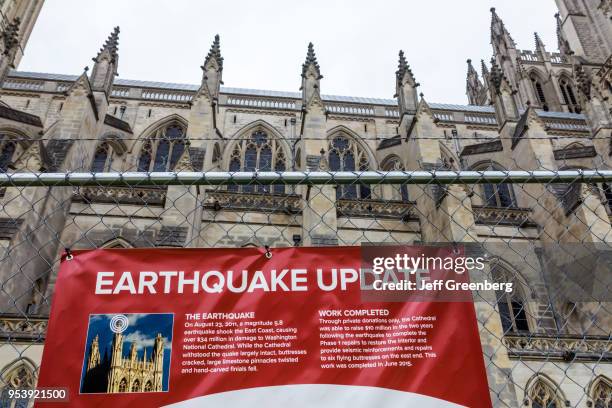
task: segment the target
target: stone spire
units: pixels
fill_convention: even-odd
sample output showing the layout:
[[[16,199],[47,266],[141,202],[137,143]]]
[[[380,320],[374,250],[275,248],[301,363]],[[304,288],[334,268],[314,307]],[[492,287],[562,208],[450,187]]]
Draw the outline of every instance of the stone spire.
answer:
[[[304,77],[309,69],[312,68],[320,80],[322,77],[320,73],[320,67],[318,63],[314,49],[313,43],[311,41],[308,45],[308,49],[306,59],[302,67],[302,77]]]
[[[211,103],[217,100],[219,95],[220,87],[223,83],[222,79],[223,63],[223,58],[221,54],[220,43],[220,36],[217,34],[205,59],[204,63],[201,67],[203,74],[201,85],[195,98],[202,96],[208,99]]]
[[[87,366],[88,371],[93,369],[99,365],[101,361],[99,347],[99,337],[97,334],[92,341],[90,348],[90,351]]]
[[[114,333],[112,342],[111,361],[111,365],[112,367],[121,365],[123,357],[123,335],[120,333]]]
[[[506,78],[494,57],[491,60],[491,70],[488,78],[490,99],[495,108],[497,121],[501,129],[507,121],[514,121],[518,120],[518,108],[514,96],[515,92],[507,78]]]
[[[558,48],[563,58],[567,60],[573,53],[573,52],[567,39],[566,38],[562,28],[562,23],[561,18],[559,13],[555,13],[556,23],[556,31],[558,44]]]
[[[97,56],[94,60],[95,61],[101,58],[104,53],[108,52],[109,56],[111,57],[112,61],[116,61],[118,57],[118,51],[119,39],[120,27],[116,26],[108,37],[103,46],[100,50]]]
[[[408,64],[403,51],[399,50],[399,58],[398,69],[396,72],[396,96],[398,99],[398,103],[401,114],[406,112],[414,114],[416,112],[418,105],[418,98],[417,89],[420,85],[416,81],[414,76]]]
[[[220,35],[216,34],[212,45],[205,59],[204,65],[202,67],[203,70],[205,70],[210,66],[214,64],[214,67],[220,71],[222,71],[223,67],[223,57],[221,56],[220,41]]]
[[[491,27],[491,42],[493,46],[496,53],[502,55],[506,54],[508,49],[516,49],[516,44],[508,31],[500,17],[498,16],[494,7],[493,6],[490,10],[492,14]]]
[[[535,46],[536,50],[537,50],[541,49],[545,51],[545,46],[538,33],[539,32],[534,32]]]
[[[538,33],[534,32],[535,45],[535,49],[536,53],[540,56],[541,60],[546,60],[547,58],[547,52],[545,46]]]
[[[488,88],[489,87],[489,83],[488,79],[490,74],[487,66],[484,60],[485,59],[481,59],[481,74],[486,87]]]
[[[318,104],[323,108],[320,90],[320,81],[323,77],[320,72],[320,67],[317,60],[313,44],[309,42],[306,58],[304,63],[302,66],[302,84],[300,90],[302,91],[303,107],[307,109],[314,104]]]
[[[104,92],[108,99],[114,81],[114,77],[118,75],[117,71],[118,65],[118,49],[120,28],[117,25],[113,30],[107,39],[95,58],[93,58],[94,64],[91,75],[91,82],[93,91]]]
[[[15,57],[19,48],[19,29],[21,22],[20,18],[16,17],[13,21],[8,24],[0,35],[2,39],[2,53],[0,56],[0,84],[3,83],[10,69],[14,67]]]
[[[485,59],[481,59],[481,73],[483,77],[484,78],[486,79],[488,77],[489,73],[489,71],[485,61],[483,60]]]
[[[132,361],[136,361],[137,357],[137,351],[135,342],[133,341],[130,346],[130,360]]]
[[[466,93],[468,97],[468,101],[470,105],[481,105],[484,103],[483,98],[484,90],[484,86],[479,77],[478,73],[474,68],[472,64],[472,60],[468,58],[467,62],[468,66],[466,82]]]

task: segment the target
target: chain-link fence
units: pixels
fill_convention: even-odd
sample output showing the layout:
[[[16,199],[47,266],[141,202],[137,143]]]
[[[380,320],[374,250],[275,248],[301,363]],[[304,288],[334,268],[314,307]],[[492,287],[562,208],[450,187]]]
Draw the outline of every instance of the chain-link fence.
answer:
[[[358,245],[367,243],[420,244],[446,243],[465,245],[466,250],[478,253],[486,259],[487,267],[480,278],[515,283],[513,292],[474,292],[480,336],[493,406],[559,408],[564,406],[612,408],[612,311],[611,307],[612,171],[569,170],[565,171],[479,171],[291,172],[71,173],[0,173],[0,244],[2,248],[0,271],[0,389],[35,387],[60,253],[84,248],[178,247],[260,247]],[[27,406],[28,400],[8,399],[5,394],[1,407]],[[459,351],[462,339],[454,339]]]

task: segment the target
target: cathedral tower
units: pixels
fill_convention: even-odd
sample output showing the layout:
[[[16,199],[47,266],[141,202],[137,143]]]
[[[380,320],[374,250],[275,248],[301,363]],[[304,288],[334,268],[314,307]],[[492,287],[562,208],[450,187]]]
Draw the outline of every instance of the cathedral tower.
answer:
[[[605,15],[604,10],[601,6],[605,3],[600,0],[556,0],[560,13],[560,19],[559,23],[567,43],[575,53],[576,55],[585,59],[591,63],[603,63],[612,52],[612,25],[608,16]]]
[[[99,337],[97,334],[92,342],[92,343],[88,360],[87,369],[89,371],[100,365],[101,362],[99,346]]]
[[[6,0],[0,3],[0,14],[2,18],[0,21],[0,27],[4,32],[9,25],[14,23],[17,18],[20,22],[19,29],[19,34],[17,37],[16,49],[13,63],[17,68],[23,56],[25,48],[44,3],[44,0]]]
[[[164,340],[159,332],[156,337],[154,342],[152,359],[153,367],[153,391],[161,391],[163,386],[163,371],[164,349]],[[145,363],[146,361],[146,355],[145,357]]]

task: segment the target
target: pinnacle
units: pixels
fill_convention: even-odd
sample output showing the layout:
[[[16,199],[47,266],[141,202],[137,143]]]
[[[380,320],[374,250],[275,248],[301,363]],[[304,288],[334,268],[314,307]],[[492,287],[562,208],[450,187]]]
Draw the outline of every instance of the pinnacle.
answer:
[[[468,76],[471,75],[476,75],[477,77],[477,73],[472,64],[472,60],[470,59],[467,60],[468,68]]]
[[[486,77],[489,73],[488,69],[484,60],[485,59],[481,59],[481,72],[483,77]]]
[[[398,71],[396,72],[398,77],[399,78],[404,77],[403,76],[408,69],[409,71],[409,67],[406,60],[403,50],[399,50],[399,56]]]
[[[306,59],[303,65],[302,76],[304,76],[309,66],[314,66],[315,70],[320,77],[320,67],[318,63],[314,49],[314,46],[312,42],[309,42],[308,47],[308,49]]]
[[[503,24],[502,20],[501,19],[496,12],[496,8],[491,6],[490,11],[492,15],[492,24],[499,22]]]
[[[537,32],[534,32],[535,43],[536,45],[536,49],[543,49],[545,48],[544,44],[539,35]]]
[[[120,27],[116,26],[106,40],[104,44],[98,54],[98,58],[104,51],[108,51],[111,56],[111,58],[116,59],[118,52],[119,39]]]
[[[399,57],[398,70],[396,71],[397,79],[400,80],[408,73],[414,82],[414,76],[409,65],[408,64],[404,54],[403,50],[399,50]]]
[[[495,8],[493,7],[490,9],[492,14],[491,27],[491,31],[492,39],[495,40],[500,37],[507,36],[508,41],[513,45],[515,44],[510,34],[506,29],[503,21],[498,15]]]
[[[205,59],[204,67],[212,60],[216,60],[220,70],[222,70],[223,66],[223,57],[221,56],[220,43],[220,38],[219,34],[216,34],[212,45]]]

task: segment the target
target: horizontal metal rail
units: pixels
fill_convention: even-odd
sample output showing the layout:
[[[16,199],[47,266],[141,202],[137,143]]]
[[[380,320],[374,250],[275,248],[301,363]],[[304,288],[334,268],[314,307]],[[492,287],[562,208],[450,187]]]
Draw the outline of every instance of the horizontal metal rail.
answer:
[[[363,184],[473,184],[498,183],[566,183],[575,182],[592,183],[612,181],[612,170],[574,170],[552,171],[516,171],[375,171],[353,172],[290,171],[282,172],[166,172],[84,173],[0,173],[0,187],[51,186],[139,186],[172,185],[243,185],[252,183],[270,185],[276,184],[297,185],[348,184],[358,183]]]

